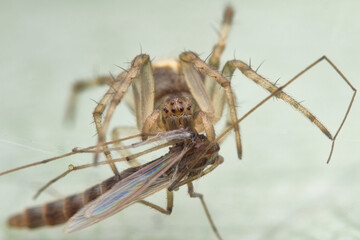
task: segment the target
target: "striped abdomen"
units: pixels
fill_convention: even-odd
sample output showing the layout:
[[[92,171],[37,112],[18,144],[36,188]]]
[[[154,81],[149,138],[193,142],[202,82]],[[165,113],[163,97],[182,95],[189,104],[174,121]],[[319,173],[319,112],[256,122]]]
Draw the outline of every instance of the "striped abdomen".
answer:
[[[49,226],[56,225],[64,223],[86,204],[94,200],[114,186],[114,184],[130,175],[139,168],[130,168],[120,173],[120,176],[114,176],[104,181],[100,184],[94,186],[88,189],[82,193],[69,196],[64,199],[48,203],[41,206],[26,209],[25,211],[19,214],[12,216],[8,219],[8,225],[12,227],[23,228],[35,228],[43,226]]]

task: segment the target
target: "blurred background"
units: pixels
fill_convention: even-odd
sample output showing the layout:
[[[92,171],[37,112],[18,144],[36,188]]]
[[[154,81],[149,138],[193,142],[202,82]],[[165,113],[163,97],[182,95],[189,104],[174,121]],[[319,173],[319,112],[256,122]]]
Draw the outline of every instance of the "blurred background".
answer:
[[[92,116],[95,104],[106,91],[106,87],[89,90],[79,96],[74,124],[65,125],[63,119],[71,87],[76,80],[111,73],[115,75],[122,71],[118,66],[127,68],[131,60],[141,52],[149,54],[154,61],[178,56],[184,50],[196,51],[203,59],[209,55],[217,37],[223,10],[229,1],[109,1],[105,2],[95,1],[2,1],[0,3],[0,154],[0,171],[65,153],[76,146],[83,147],[94,144],[96,139]],[[195,190],[203,194],[216,224],[224,239],[360,239],[360,193],[359,124],[360,116],[358,98],[338,139],[330,165],[326,163],[332,142],[299,113],[280,100],[272,99],[241,123],[242,138],[244,146],[243,160],[237,160],[234,136],[229,136],[219,151],[226,161],[213,172],[195,183]],[[262,62],[258,73],[281,85],[324,54],[332,60],[356,88],[360,88],[359,1],[275,1],[234,1],[235,17],[228,44],[221,62],[235,58],[251,63],[255,70]],[[61,227],[40,229],[35,231],[9,229],[5,223],[8,216],[25,208],[81,191],[111,176],[109,168],[100,167],[73,173],[53,185],[35,201],[31,197],[45,183],[67,169],[68,164],[78,165],[92,161],[92,155],[82,155],[0,177],[0,239],[216,239],[198,199],[189,199],[185,187],[175,193],[175,206],[171,216],[165,216],[144,206],[136,204],[92,227],[70,235],[63,235]],[[334,133],[342,120],[353,92],[328,64],[323,62],[296,81],[285,90],[306,106]],[[236,71],[232,86],[237,95],[239,116],[244,114],[268,94]],[[120,106],[111,125],[136,126],[135,120],[126,106]],[[165,195],[163,191],[150,198],[165,207]],[[144,159],[154,159],[157,154],[151,154]]]

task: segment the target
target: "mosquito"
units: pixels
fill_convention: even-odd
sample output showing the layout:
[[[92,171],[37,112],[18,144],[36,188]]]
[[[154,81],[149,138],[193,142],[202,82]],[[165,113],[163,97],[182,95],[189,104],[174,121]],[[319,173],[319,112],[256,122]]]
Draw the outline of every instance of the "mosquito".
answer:
[[[66,223],[64,231],[68,233],[80,230],[104,219],[118,212],[135,202],[144,204],[167,215],[171,214],[173,206],[173,191],[181,186],[186,184],[191,197],[200,199],[215,234],[221,239],[208,210],[202,195],[194,191],[192,182],[212,171],[223,162],[222,156],[218,155],[219,145],[215,142],[211,142],[203,135],[180,129],[157,134],[144,141],[119,147],[108,148],[109,151],[139,147],[148,144],[165,140],[165,144],[159,145],[139,153],[122,158],[112,160],[113,162],[124,161],[135,158],[163,147],[171,145],[168,153],[154,160],[139,166],[129,168],[95,186],[88,189],[82,193],[69,196],[64,199],[48,203],[38,207],[29,208],[24,211],[9,218],[8,223],[11,227],[22,228],[36,228],[47,225],[51,226]],[[50,162],[74,154],[96,152],[96,145],[81,149],[77,148],[67,154],[38,162],[1,173],[1,175],[29,167]],[[166,209],[143,199],[163,189],[167,190],[167,205]],[[52,180],[39,190],[37,195],[50,185],[74,170],[79,170],[94,166],[94,163],[77,166],[70,165],[69,170]],[[93,216],[88,216],[87,209],[96,209]],[[105,160],[97,164],[109,164]],[[122,140],[139,136],[135,135]],[[107,145],[114,143],[108,141]]]
[[[194,192],[192,181],[212,171],[224,160],[219,154],[219,145],[232,129],[234,129],[238,157],[242,158],[242,147],[240,135],[239,123],[272,97],[280,98],[295,108],[319,128],[332,142],[328,163],[332,155],[335,141],[347,118],[357,91],[335,65],[324,55],[282,86],[278,87],[252,69],[248,64],[239,60],[227,60],[220,73],[220,59],[225,47],[233,17],[234,11],[231,7],[226,7],[218,39],[207,61],[203,61],[196,53],[189,51],[181,53],[178,60],[173,59],[152,64],[149,55],[141,54],[135,57],[129,68],[115,78],[111,76],[104,76],[75,84],[69,106],[69,117],[73,112],[75,99],[78,93],[87,88],[97,85],[108,84],[109,88],[94,110],[93,115],[98,137],[97,144],[85,150],[76,150],[60,157],[64,157],[76,153],[90,151],[95,153],[95,163],[89,165],[99,164],[98,156],[102,151],[115,176],[109,180],[88,190],[82,195],[75,195],[60,201],[45,205],[46,212],[41,214],[53,216],[54,224],[62,223],[70,218],[65,227],[66,233],[82,229],[110,216],[135,202],[141,202],[165,214],[171,214],[173,195],[173,190],[183,185],[187,185],[190,196],[200,198],[216,237],[221,238],[209,214],[201,194]],[[334,135],[305,107],[283,91],[287,86],[321,61],[327,61],[354,92],[342,121]],[[140,137],[145,141],[151,136],[162,132],[166,134],[174,130],[182,130],[191,133],[193,137],[185,137],[177,142],[167,142],[172,146],[168,153],[148,163],[119,172],[115,165],[116,159],[112,158],[111,151],[116,149],[109,148],[105,138],[110,122],[119,103],[124,100],[135,114]],[[271,94],[258,104],[240,119],[237,114],[234,94],[231,85],[232,74],[238,69],[248,78],[268,91]],[[166,209],[145,201],[144,198],[165,188],[168,197]],[[228,105],[229,115],[225,129],[219,136],[215,135],[214,126],[222,117],[225,104]],[[10,224],[14,226],[21,225],[32,214],[25,212],[10,219]],[[69,201],[80,196],[91,199],[80,206],[78,201],[74,200],[73,205],[66,205]],[[48,162],[50,159],[1,173],[1,175],[24,168]],[[68,207],[72,214],[60,213],[55,207]],[[115,139],[122,129],[118,128],[113,133],[114,143],[121,143]],[[31,208],[36,216],[40,215],[38,208]],[[131,155],[124,160],[136,159],[137,154]],[[42,225],[44,222],[36,222],[33,226]],[[119,146],[118,150],[122,151],[126,149]],[[131,85],[132,91],[128,91]],[[59,176],[55,181],[63,176]]]

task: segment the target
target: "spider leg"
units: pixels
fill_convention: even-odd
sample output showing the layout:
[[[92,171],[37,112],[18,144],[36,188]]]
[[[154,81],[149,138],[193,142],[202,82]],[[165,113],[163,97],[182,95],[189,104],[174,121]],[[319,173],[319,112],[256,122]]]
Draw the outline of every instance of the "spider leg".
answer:
[[[75,119],[76,105],[77,99],[78,97],[82,92],[87,90],[93,88],[105,85],[111,86],[115,81],[119,81],[125,76],[125,72],[115,78],[111,75],[98,76],[98,77],[91,79],[82,79],[77,81],[73,84],[71,92],[66,109],[64,118],[65,122],[71,122]],[[133,101],[132,93],[130,91],[128,95],[127,93],[124,98],[125,101],[130,110],[134,112],[135,111],[135,107]]]
[[[211,96],[211,100],[213,104],[215,113],[214,121],[216,122],[220,120],[222,117],[226,99],[226,94],[224,88],[223,88],[219,86],[214,86],[209,94]],[[231,81],[233,72],[229,72],[229,68],[224,68],[222,72],[222,75],[229,81]],[[232,122],[231,119],[231,115],[227,113],[227,117],[226,124],[228,126],[230,126]],[[234,94],[235,101],[236,103],[236,97]],[[213,81],[215,85],[215,83],[217,82]]]
[[[155,132],[154,130],[155,128],[157,132],[161,131],[165,131],[165,127],[163,125],[159,120],[160,114],[160,110],[158,109],[156,109],[146,118],[141,131],[143,133],[148,133]],[[149,137],[145,135],[144,135],[142,139],[145,140]]]
[[[206,113],[200,111],[198,115],[196,116],[194,120],[195,124],[193,125],[198,126],[203,126],[208,140],[211,141],[215,141],[215,133],[214,126],[212,122]],[[196,128],[197,132],[201,132],[201,130]]]
[[[108,90],[99,102],[95,108],[93,112],[93,116],[98,136],[101,130],[102,125],[101,124],[101,118],[102,114],[105,110],[107,105],[109,105],[111,101],[113,96],[116,92],[121,86],[122,81],[118,81],[120,82],[115,82]],[[110,161],[112,160],[112,159],[110,151],[108,151],[108,147],[107,146],[103,146],[104,151],[104,155],[106,156],[107,161],[108,161],[111,168],[115,175],[119,175],[119,173],[114,163]],[[105,142],[105,136],[103,142],[98,142],[98,148],[101,143]],[[97,152],[95,155],[96,159],[97,157]]]
[[[85,90],[99,86],[106,85],[112,85],[115,80],[110,76],[100,76],[93,79],[79,80],[77,81],[73,84],[69,100],[67,106],[64,119],[67,122],[73,121],[75,117],[76,104],[78,95]]]
[[[74,83],[68,103],[64,118],[66,122],[70,122],[74,120],[75,116],[76,104],[78,95],[84,91],[92,88],[104,85],[109,85],[110,87],[106,95],[110,95],[114,94],[115,89],[119,86],[118,82],[122,80],[125,76],[126,72],[120,74],[115,78],[110,75],[101,76],[91,79],[85,79],[77,81]],[[131,94],[127,94],[125,97],[125,101],[130,109],[134,111],[133,101],[128,99],[131,97]],[[109,102],[110,96],[102,98],[101,104],[105,105]],[[115,166],[112,162],[110,165],[114,173],[119,174]]]
[[[275,97],[279,98],[288,103],[292,106],[299,111],[319,128],[328,138],[332,139],[332,135],[324,125],[308,110],[300,103],[286,93],[282,91],[277,90],[280,89],[268,80],[260,75],[256,72],[249,66],[245,63],[239,60],[231,60],[226,63],[224,67],[223,72],[227,72],[230,77],[237,68],[248,78],[264,88],[271,93],[278,91],[278,93],[275,94]]]
[[[225,48],[228,37],[230,30],[234,14],[234,9],[230,6],[229,6],[225,9],[222,22],[217,43],[214,46],[211,54],[208,61],[209,66],[215,69],[219,69],[220,61],[221,56]]]
[[[195,53],[191,52],[183,52],[180,56],[182,71],[184,75],[185,80],[191,92],[198,104],[201,110],[204,112],[213,120],[215,119],[214,109],[210,100],[204,88],[204,86],[200,78],[196,76],[199,71],[208,76],[214,80],[224,88],[231,116],[232,123],[234,127],[237,147],[238,156],[241,160],[242,154],[242,150],[240,134],[239,126],[237,122],[237,115],[235,105],[235,98],[230,85],[230,81],[216,70],[213,69],[207,64],[198,57]]]
[[[344,124],[352,107],[357,91],[352,85],[349,81],[330,59],[325,56],[323,56],[312,63],[279,88],[252,70],[249,66],[242,62],[237,60],[229,61],[223,68],[230,68],[225,71],[234,71],[238,66],[243,73],[243,74],[269,91],[271,94],[260,102],[239,119],[238,118],[237,124],[244,119],[258,108],[272,97],[274,96],[282,99],[288,103],[293,106],[305,115],[310,121],[314,122],[319,129],[328,137],[331,139],[332,143],[331,148],[327,162],[328,164],[331,159],[335,144],[336,139]],[[345,114],[334,136],[332,136],[328,130],[307,110],[299,103],[294,100],[290,96],[283,92],[284,87],[285,88],[305,73],[322,61],[328,62],[333,69],[337,72],[353,92],[352,98],[349,103]],[[234,128],[230,126],[222,132],[216,139],[221,142],[226,135]],[[311,114],[309,118],[306,113]],[[235,66],[232,62],[236,62]]]
[[[99,151],[101,145],[105,142],[105,138],[108,127],[113,114],[117,106],[120,102],[130,86],[134,81],[133,88],[135,97],[140,95],[136,102],[137,102],[135,107],[137,116],[138,125],[144,122],[144,118],[153,111],[153,105],[154,98],[146,99],[154,94],[154,80],[152,72],[152,68],[149,56],[144,54],[140,54],[132,61],[130,69],[125,74],[124,78],[120,81],[113,84],[113,85],[103,97],[95,109],[93,115],[98,135],[98,145],[97,150]],[[110,152],[105,150],[104,152],[108,160],[111,160]],[[107,111],[104,117],[104,122],[102,122],[101,117],[107,107]],[[97,152],[95,155],[95,162],[97,162],[98,154]]]
[[[139,66],[139,71],[138,76],[134,78],[132,86],[133,90],[133,96],[134,96],[133,100],[135,104],[135,112],[137,123],[137,129],[141,130],[148,116],[154,111],[155,91],[155,82],[153,73],[153,69],[147,55],[146,54],[147,58],[146,57],[142,59],[144,61],[142,66]]]
[[[208,63],[211,68],[218,70],[220,65],[220,59],[225,48],[232,22],[234,13],[234,9],[228,5],[224,12],[222,23],[220,28],[218,40],[214,46],[211,54],[209,57]],[[224,91],[221,87],[216,87],[216,82],[212,80],[206,75],[204,81],[205,88],[209,94],[211,99],[213,103],[217,100],[220,95],[224,96]],[[215,122],[220,119],[222,115],[222,111],[225,101],[224,97],[223,97],[222,105],[219,106],[214,104],[215,115],[216,114]],[[216,116],[220,115],[220,117]]]

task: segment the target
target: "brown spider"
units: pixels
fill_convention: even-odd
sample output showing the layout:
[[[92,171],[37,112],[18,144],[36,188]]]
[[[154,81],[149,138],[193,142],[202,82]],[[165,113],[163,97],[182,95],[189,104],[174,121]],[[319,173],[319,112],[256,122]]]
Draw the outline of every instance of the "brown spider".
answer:
[[[135,114],[137,123],[137,128],[140,132],[147,133],[161,132],[181,128],[187,128],[191,131],[200,132],[205,131],[207,138],[211,141],[215,140],[214,126],[223,115],[224,104],[226,100],[230,112],[227,126],[234,126],[238,157],[242,158],[242,148],[234,94],[231,87],[231,79],[234,72],[237,68],[248,78],[264,88],[276,97],[281,99],[293,106],[318,127],[331,140],[332,136],[325,126],[310,112],[302,105],[265,78],[260,75],[247,64],[239,60],[231,60],[226,62],[221,72],[218,71],[220,64],[220,58],[225,47],[233,17],[234,11],[231,7],[227,7],[224,12],[223,19],[219,34],[219,38],[212,51],[207,63],[200,59],[194,52],[188,51],[181,53],[178,59],[171,59],[152,64],[148,55],[142,54],[135,57],[129,69],[124,71],[115,78],[108,76],[99,77],[92,80],[79,82],[74,85],[67,113],[68,118],[73,113],[76,96],[81,91],[91,86],[106,84],[110,85],[109,89],[97,105],[93,113],[93,117],[98,135],[98,152],[105,141],[106,132],[114,112],[120,102],[124,99]],[[117,128],[113,133],[113,139],[117,137],[123,128]],[[106,158],[111,162],[111,155],[104,145]],[[114,173],[119,173],[114,164],[109,163]],[[127,91],[132,85],[133,92]],[[101,120],[104,113],[104,121]],[[95,162],[97,157],[96,153]]]

